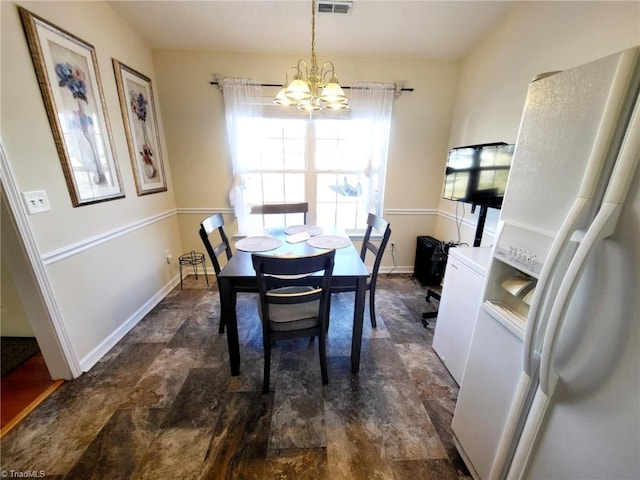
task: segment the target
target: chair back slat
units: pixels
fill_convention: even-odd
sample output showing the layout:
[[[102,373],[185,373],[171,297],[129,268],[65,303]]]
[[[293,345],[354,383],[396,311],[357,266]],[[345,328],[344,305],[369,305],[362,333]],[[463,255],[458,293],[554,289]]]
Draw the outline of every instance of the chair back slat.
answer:
[[[310,290],[287,294],[277,293],[272,293],[272,291],[267,291],[265,301],[270,304],[291,304],[308,303],[314,301],[320,300],[323,292],[322,288],[315,288]]]
[[[294,284],[298,283],[295,278],[284,278],[281,276],[307,276],[313,273],[324,271],[326,277],[327,273],[331,276],[333,268],[335,255],[335,250],[331,250],[314,255],[297,257],[280,257],[255,253],[251,255],[254,268],[258,276],[264,278],[265,282],[271,286],[280,283],[290,283]],[[298,279],[304,282],[306,277],[302,277]]]
[[[365,261],[366,257],[368,251],[372,252],[376,259],[374,263],[374,272],[377,272],[382,259],[382,256],[385,250],[391,234],[390,224],[385,220],[371,213],[370,212],[367,222],[367,228],[362,242],[361,255],[362,260]],[[371,242],[370,238],[374,230],[382,234],[382,238],[379,244],[377,245]]]
[[[328,295],[334,264],[335,250],[330,250],[316,255],[297,257],[278,257],[254,253],[252,257],[253,266],[257,276],[258,288],[261,298],[265,303],[292,304],[321,300],[321,302],[328,301]],[[269,291],[275,288],[282,288],[289,286],[315,286],[314,293],[308,292],[286,296],[269,295]],[[311,281],[311,274],[323,272],[321,279],[317,277]]]
[[[199,234],[212,263],[217,276],[220,273],[221,269],[218,258],[223,252],[226,253],[227,262],[232,256],[232,251],[226,234],[224,230],[224,220],[221,213],[217,213],[203,220],[200,225]],[[220,242],[214,245],[211,244],[210,236],[217,230],[220,237]]]
[[[279,214],[302,213],[303,215],[304,223],[306,224],[308,209],[309,209],[308,202],[301,202],[297,203],[277,203],[257,205],[253,206],[250,212],[253,214]]]

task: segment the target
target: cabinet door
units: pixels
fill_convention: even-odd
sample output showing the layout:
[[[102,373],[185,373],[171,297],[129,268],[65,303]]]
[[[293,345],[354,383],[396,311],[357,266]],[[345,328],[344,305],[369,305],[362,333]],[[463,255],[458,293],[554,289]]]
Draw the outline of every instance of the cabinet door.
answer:
[[[433,347],[457,383],[460,384],[467,359],[469,348],[481,301],[483,282],[483,277],[469,268],[457,259],[450,256],[447,265],[441,300],[439,306],[433,343]]]

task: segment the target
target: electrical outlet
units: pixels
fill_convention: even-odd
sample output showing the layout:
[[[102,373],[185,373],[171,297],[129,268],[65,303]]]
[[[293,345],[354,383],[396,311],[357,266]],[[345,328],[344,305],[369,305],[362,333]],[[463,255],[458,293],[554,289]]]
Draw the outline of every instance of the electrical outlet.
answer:
[[[165,254],[166,262],[167,264],[171,264],[173,261],[173,257],[169,250],[165,250]]]
[[[391,242],[390,240],[390,246],[392,251],[394,251],[396,247],[396,242],[392,240]]]
[[[31,215],[44,212],[52,210],[47,196],[46,191],[42,190],[36,191],[22,192],[23,198],[29,214]]]

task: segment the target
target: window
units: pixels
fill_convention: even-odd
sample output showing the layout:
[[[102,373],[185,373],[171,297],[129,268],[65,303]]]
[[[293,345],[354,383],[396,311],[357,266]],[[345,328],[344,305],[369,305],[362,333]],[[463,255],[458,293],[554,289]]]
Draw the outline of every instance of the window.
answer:
[[[387,143],[390,120],[390,107],[387,118],[382,123],[374,116],[364,114],[367,110],[359,106],[353,94],[351,111],[335,113],[315,112],[312,119],[298,111],[278,106],[264,105],[259,109],[252,108],[250,112],[230,123],[227,111],[227,128],[233,128],[231,151],[239,155],[234,161],[235,182],[231,197],[238,218],[240,234],[260,230],[266,227],[299,221],[296,216],[249,215],[251,205],[267,203],[295,202],[308,201],[309,207],[308,222],[320,225],[336,225],[348,231],[365,230],[367,217],[370,211],[382,214]],[[223,84],[227,109],[227,86]]]

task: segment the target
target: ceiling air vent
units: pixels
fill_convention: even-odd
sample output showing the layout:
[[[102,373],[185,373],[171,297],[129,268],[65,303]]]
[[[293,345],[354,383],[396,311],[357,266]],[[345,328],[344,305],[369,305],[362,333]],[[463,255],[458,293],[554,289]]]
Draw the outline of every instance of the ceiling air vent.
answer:
[[[351,12],[353,2],[349,1],[322,1],[322,0],[318,2],[318,12],[321,13],[346,14],[350,14]]]

